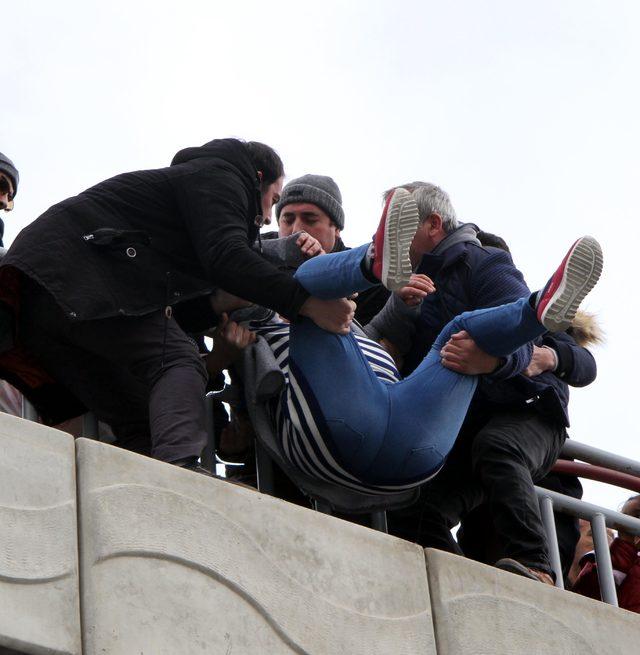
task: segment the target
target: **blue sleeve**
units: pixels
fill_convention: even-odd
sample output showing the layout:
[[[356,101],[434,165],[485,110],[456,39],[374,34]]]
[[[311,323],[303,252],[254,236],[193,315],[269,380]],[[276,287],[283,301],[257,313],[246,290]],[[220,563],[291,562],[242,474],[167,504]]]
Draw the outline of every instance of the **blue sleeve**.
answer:
[[[477,269],[472,277],[469,289],[470,297],[473,307],[479,309],[497,306],[518,300],[523,297],[528,297],[531,293],[525,282],[522,274],[515,266],[509,254],[505,251],[495,249],[491,252]],[[499,368],[490,375],[494,379],[504,379],[514,377],[526,369],[530,362],[533,350],[533,343],[528,343],[507,357]]]
[[[558,367],[554,372],[562,381],[571,386],[578,387],[585,387],[594,381],[597,375],[597,366],[594,358],[590,351],[578,345],[570,335],[564,332],[559,333],[548,333],[543,338],[543,344],[554,349],[558,358]]]

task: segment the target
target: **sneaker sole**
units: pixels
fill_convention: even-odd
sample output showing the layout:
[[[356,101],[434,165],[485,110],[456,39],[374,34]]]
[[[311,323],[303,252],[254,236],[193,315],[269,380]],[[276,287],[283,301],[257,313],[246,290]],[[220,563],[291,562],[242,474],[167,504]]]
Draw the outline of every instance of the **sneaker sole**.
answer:
[[[593,237],[585,236],[576,243],[567,257],[561,282],[544,309],[540,321],[550,332],[560,332],[569,328],[581,302],[596,284],[601,274],[603,266],[603,257],[600,245]]]
[[[418,208],[410,193],[403,189],[397,189],[391,202],[386,216],[382,273],[382,284],[388,289],[392,291],[399,289],[407,285],[413,272],[409,255],[409,250],[419,224]]]

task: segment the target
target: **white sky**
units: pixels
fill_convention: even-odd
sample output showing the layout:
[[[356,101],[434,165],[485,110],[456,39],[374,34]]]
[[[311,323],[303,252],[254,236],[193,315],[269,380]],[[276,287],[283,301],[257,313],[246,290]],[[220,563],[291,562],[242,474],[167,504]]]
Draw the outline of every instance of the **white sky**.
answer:
[[[50,205],[109,176],[129,170],[166,166],[177,149],[228,135],[261,140],[279,150],[290,178],[309,172],[332,175],[342,189],[346,214],[345,242],[352,246],[369,239],[380,211],[380,193],[387,187],[416,178],[436,182],[449,191],[460,218],[504,236],[532,288],[542,285],[573,238],[589,232],[600,239],[605,249],[605,276],[586,304],[598,314],[608,334],[607,345],[596,350],[600,377],[591,387],[573,392],[571,435],[578,440],[640,460],[637,381],[639,309],[634,289],[640,234],[635,196],[640,172],[640,4],[633,0],[457,1],[270,1],[197,2],[61,0],[6,1],[2,3],[2,84],[0,149],[18,165],[22,177],[14,213],[5,215],[6,243]],[[586,482],[585,499],[616,508],[630,493]]]

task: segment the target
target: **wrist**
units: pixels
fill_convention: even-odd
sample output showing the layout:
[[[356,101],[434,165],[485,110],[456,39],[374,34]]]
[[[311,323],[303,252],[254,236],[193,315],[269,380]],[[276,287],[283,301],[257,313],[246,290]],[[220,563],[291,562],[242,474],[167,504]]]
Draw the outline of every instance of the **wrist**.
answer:
[[[545,370],[553,372],[557,370],[559,362],[557,353],[553,348],[547,345],[543,345],[541,349],[545,352],[546,358],[546,363]]]

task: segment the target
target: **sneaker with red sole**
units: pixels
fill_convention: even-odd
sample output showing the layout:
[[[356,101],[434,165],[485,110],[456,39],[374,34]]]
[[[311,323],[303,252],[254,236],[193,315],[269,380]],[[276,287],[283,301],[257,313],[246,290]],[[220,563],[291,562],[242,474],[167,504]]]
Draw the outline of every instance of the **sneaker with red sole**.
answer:
[[[566,330],[570,326],[581,302],[596,284],[600,276],[603,265],[603,259],[602,250],[597,240],[590,236],[585,236],[577,240],[572,246],[559,267],[543,289],[539,292],[534,306],[539,321],[551,332],[558,332]]]
[[[406,286],[410,279],[412,272],[412,268],[409,255],[409,250],[419,224],[418,208],[411,194],[403,188],[397,188],[389,195],[382,214],[378,228],[373,239],[374,253],[372,265],[372,274],[379,279],[386,288],[393,291]]]

